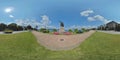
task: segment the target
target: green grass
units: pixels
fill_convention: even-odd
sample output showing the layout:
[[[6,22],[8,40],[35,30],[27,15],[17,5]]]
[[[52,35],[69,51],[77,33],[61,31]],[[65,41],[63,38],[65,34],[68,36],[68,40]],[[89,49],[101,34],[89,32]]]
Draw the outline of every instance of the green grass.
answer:
[[[89,59],[87,60],[120,60],[119,56],[120,58],[120,35],[107,34],[105,33],[97,32],[94,34],[85,41],[80,45],[81,50],[84,54],[84,56],[88,56]]]
[[[36,39],[32,34],[31,32],[24,32],[26,33],[21,33],[9,35],[0,35],[0,60],[120,60],[120,53],[119,55],[120,51],[120,35],[104,34],[106,33],[97,32],[95,33],[81,44],[80,46],[72,50],[64,51],[52,51],[48,50],[42,46],[37,43]]]

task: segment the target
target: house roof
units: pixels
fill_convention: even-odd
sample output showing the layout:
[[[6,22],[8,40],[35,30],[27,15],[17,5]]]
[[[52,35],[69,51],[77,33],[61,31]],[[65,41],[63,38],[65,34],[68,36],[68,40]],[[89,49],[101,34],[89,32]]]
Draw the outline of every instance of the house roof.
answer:
[[[107,23],[107,25],[110,24],[118,24],[118,23],[114,21],[110,21],[112,22]]]

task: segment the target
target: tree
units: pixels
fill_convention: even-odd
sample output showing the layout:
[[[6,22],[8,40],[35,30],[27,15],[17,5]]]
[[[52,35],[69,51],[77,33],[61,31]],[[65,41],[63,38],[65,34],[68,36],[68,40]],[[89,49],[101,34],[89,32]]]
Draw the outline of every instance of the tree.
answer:
[[[40,31],[41,32],[45,31],[46,29],[45,28],[41,28]]]
[[[38,26],[36,26],[35,28],[36,32],[38,30]]]
[[[17,24],[16,23],[12,23],[8,25],[8,29],[15,31],[17,31]]]
[[[74,33],[79,33],[79,30],[78,29],[74,29]]]
[[[48,16],[44,15],[45,16],[40,16],[42,17],[41,24],[43,27],[43,28],[47,29],[48,25],[52,22],[50,21]]]
[[[27,27],[28,30],[33,30],[33,29],[29,24]]]
[[[53,29],[53,32],[57,32],[57,29]]]
[[[7,27],[7,25],[3,23],[1,23],[0,26],[0,31],[4,31]]]
[[[33,29],[33,30],[38,31],[38,26],[35,26]]]
[[[86,32],[86,29],[84,28],[80,29],[84,32]]]
[[[80,29],[84,32],[86,32],[90,30],[85,28],[84,28]],[[96,28],[91,28],[91,30],[96,30]]]
[[[21,26],[17,26],[18,31],[24,30],[23,29],[23,27]]]
[[[72,29],[69,29],[68,32],[73,32]]]
[[[45,28],[41,28],[40,31],[41,32],[45,33],[49,33],[50,31],[49,30]]]

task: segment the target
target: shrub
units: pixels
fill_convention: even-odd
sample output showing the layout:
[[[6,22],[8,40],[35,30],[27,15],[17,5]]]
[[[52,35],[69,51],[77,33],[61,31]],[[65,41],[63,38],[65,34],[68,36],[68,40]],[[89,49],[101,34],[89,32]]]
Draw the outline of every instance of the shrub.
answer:
[[[79,30],[78,29],[74,29],[74,33],[79,33]]]
[[[40,32],[42,32],[47,29],[44,28],[42,28],[41,27]]]
[[[73,32],[72,29],[69,29],[68,32]]]
[[[47,33],[51,32],[47,29],[48,30],[44,30],[43,33]]]
[[[79,30],[78,33],[83,33],[83,31],[81,30]]]
[[[51,32],[47,29],[43,28],[42,28],[41,27],[40,32],[47,33]]]
[[[88,32],[90,30],[88,29],[82,28],[81,30],[84,32]]]
[[[57,29],[53,29],[53,32],[57,32]]]

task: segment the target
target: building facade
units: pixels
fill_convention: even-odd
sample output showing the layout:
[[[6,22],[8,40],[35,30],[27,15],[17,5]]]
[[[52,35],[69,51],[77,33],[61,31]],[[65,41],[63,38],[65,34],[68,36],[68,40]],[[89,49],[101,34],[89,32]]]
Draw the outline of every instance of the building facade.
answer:
[[[109,30],[120,31],[120,24],[114,21],[112,21],[104,25],[99,26],[98,29],[99,30]]]

